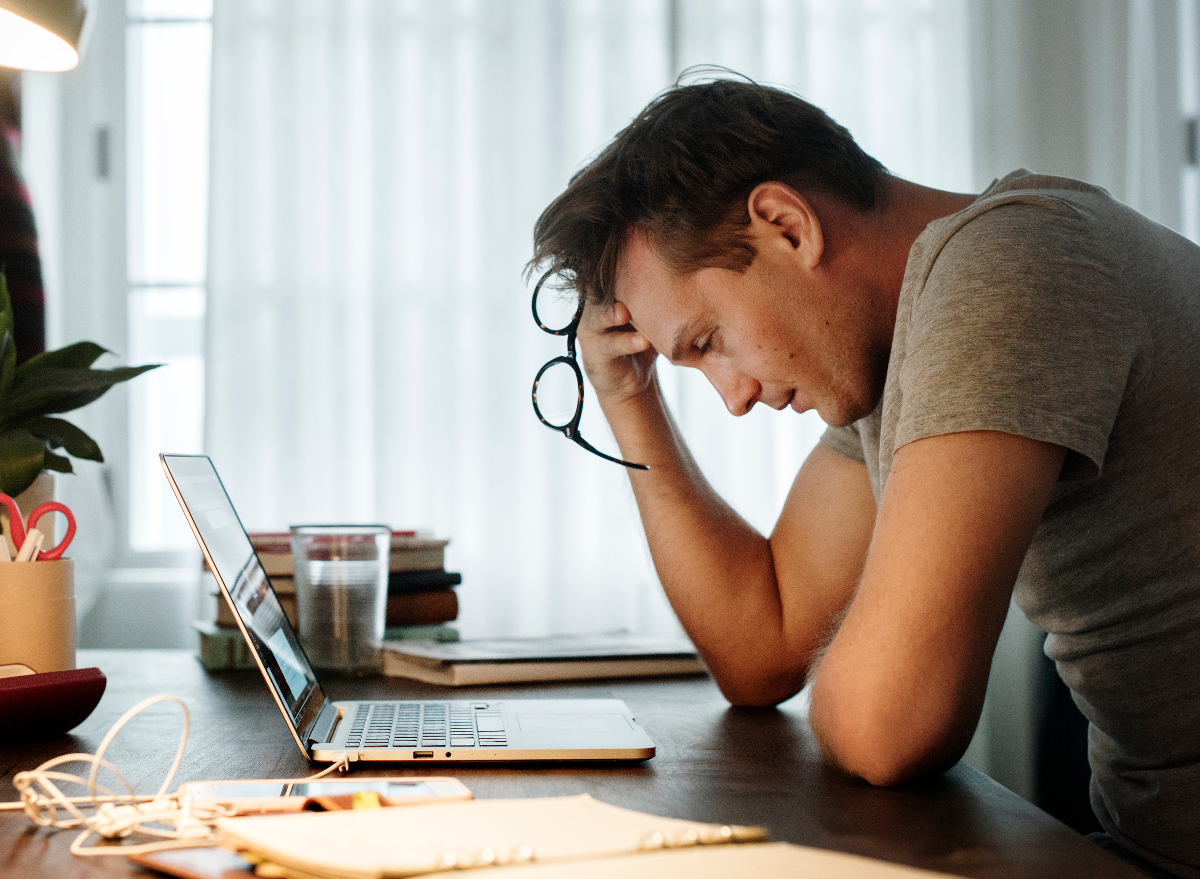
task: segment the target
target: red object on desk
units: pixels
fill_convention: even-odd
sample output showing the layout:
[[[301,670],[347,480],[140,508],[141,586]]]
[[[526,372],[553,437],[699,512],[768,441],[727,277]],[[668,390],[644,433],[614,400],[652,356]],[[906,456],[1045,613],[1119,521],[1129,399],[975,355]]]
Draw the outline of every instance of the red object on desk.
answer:
[[[98,667],[20,675],[0,679],[0,741],[7,742],[51,737],[68,731],[83,722],[96,707],[106,688],[106,677]]]

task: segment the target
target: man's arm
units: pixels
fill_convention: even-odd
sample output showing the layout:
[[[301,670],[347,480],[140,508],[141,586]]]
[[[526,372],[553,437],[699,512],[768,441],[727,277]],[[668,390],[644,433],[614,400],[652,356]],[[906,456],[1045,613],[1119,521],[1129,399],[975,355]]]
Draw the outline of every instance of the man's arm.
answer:
[[[921,439],[898,449],[880,508],[862,582],[814,677],[810,717],[826,756],[850,772],[877,784],[893,784],[954,764],[970,742],[983,703],[990,665],[1019,568],[1041,519],[1064,461],[1064,448],[1000,432],[964,432]]]
[[[615,315],[586,313],[581,339],[590,357],[589,374],[625,459],[647,463],[651,469],[629,473],[656,570],[670,602],[725,695],[735,704],[772,705],[795,694],[804,683],[814,654],[827,641],[830,629],[849,600],[861,574],[874,522],[875,506],[865,467],[818,445],[797,475],[773,535],[768,539],[751,527],[716,494],[699,470],[662,399],[653,365],[656,354],[639,334],[622,331],[615,326],[628,315],[618,303]]]

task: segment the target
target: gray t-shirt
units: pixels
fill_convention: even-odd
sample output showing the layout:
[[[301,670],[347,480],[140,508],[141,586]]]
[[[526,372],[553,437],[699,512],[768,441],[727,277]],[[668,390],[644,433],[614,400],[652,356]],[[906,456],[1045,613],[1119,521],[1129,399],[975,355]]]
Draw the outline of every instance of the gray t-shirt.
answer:
[[[821,441],[844,456],[866,463],[877,502],[883,494],[896,449],[919,438],[967,430],[999,430],[1061,445],[1069,449],[1062,474],[1017,579],[1015,600],[1033,623],[1049,633],[1045,648],[1088,721],[1093,807],[1104,828],[1129,849],[1181,876],[1200,877],[1200,452],[1200,248],[1115,201],[1105,191],[1074,181],[1016,172],[995,183],[967,209],[928,225],[909,251],[884,393],[877,411],[847,428],[827,430]]]

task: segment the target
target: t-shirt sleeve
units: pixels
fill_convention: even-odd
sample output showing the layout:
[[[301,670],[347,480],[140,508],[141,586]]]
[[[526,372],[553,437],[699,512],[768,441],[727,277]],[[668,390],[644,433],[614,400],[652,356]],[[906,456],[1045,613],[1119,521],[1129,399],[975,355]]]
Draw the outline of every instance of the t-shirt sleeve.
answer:
[[[1145,319],[1104,251],[1104,243],[1088,230],[1086,217],[1060,203],[1040,198],[1037,203],[1005,203],[974,217],[950,237],[934,259],[920,295],[912,306],[899,382],[902,401],[895,437],[896,448],[922,437],[969,430],[998,430],[1060,445],[1069,450],[1063,478],[1093,478],[1101,472],[1110,436],[1145,333]]]

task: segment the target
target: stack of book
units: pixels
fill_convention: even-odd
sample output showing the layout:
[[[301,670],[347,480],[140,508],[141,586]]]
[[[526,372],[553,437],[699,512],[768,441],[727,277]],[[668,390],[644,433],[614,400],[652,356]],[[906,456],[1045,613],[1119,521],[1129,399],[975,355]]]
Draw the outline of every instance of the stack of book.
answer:
[[[409,640],[458,641],[458,631],[448,624],[457,619],[459,607],[455,587],[461,583],[461,574],[445,570],[445,548],[449,541],[406,531],[392,533],[389,562],[388,591],[384,639],[391,641]],[[215,620],[197,622],[196,627],[200,634],[202,663],[209,669],[254,667],[254,661],[244,644],[233,612],[213,581],[211,585],[216,598]],[[299,615],[294,568],[289,533],[250,533],[251,543],[289,621],[299,631]]]

